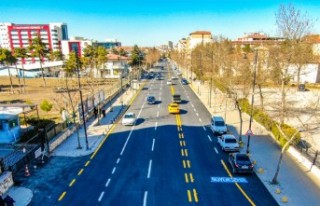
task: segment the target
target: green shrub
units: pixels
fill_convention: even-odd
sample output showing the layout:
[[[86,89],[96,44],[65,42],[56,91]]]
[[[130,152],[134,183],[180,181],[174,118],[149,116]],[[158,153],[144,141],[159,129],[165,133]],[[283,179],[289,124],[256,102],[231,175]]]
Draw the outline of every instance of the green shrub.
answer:
[[[283,136],[276,125],[276,121],[272,120],[270,116],[262,110],[260,109],[254,108],[253,111],[253,119],[259,123],[263,126],[269,131],[273,132],[272,133],[279,143],[282,148],[286,143],[287,142],[287,138]],[[247,99],[239,99],[238,101],[242,111],[250,115],[251,111],[251,106],[249,103]],[[281,127],[284,134],[289,138],[291,138],[294,133],[296,133],[296,129],[286,124],[281,125]],[[293,140],[291,144],[297,144],[300,140],[302,135],[298,132],[295,137],[294,142]]]

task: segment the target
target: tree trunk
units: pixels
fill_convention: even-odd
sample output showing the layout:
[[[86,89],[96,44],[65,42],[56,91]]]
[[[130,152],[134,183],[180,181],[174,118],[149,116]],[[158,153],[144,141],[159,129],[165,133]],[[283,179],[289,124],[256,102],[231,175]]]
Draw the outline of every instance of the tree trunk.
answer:
[[[282,79],[281,88],[281,106],[280,110],[281,108],[280,117],[280,123],[283,124],[284,122],[285,115],[286,105],[286,98],[285,85],[285,81],[286,80]]]
[[[25,80],[25,72],[23,64],[22,63],[22,68],[23,82],[23,93],[25,93],[25,85],[26,87]]]
[[[241,108],[240,108],[238,100],[236,100],[236,107],[238,111],[240,121],[240,125],[239,128],[240,126],[239,131],[239,142],[242,142],[242,127],[243,123],[242,114]]]
[[[80,139],[79,130],[79,126],[76,122],[75,114],[76,114],[72,98],[70,92],[69,88],[68,87],[68,78],[66,74],[65,78],[66,82],[65,82],[68,95],[69,99],[72,109],[72,115],[73,121],[76,127],[77,137],[78,146],[76,147],[79,149],[81,149]]]
[[[22,92],[22,88],[20,87],[22,87],[21,83],[20,74],[20,69],[18,69],[17,64],[15,64],[17,75],[19,83],[19,90],[21,94]]]
[[[271,182],[271,184],[278,184],[278,180],[277,179],[280,169],[281,162],[283,157],[283,151],[282,149],[279,160],[278,161],[277,168],[274,176]]]
[[[14,94],[13,85],[12,77],[11,74],[9,66],[8,68],[8,72],[10,80],[10,82],[11,94]]]
[[[46,86],[46,81],[44,75],[44,70],[42,66],[42,60],[40,55],[39,57],[39,61],[42,74],[43,81],[44,85],[45,88]]]
[[[263,95],[262,88],[261,84],[256,85],[258,86],[260,98],[260,107],[263,111],[264,109],[264,99]]]

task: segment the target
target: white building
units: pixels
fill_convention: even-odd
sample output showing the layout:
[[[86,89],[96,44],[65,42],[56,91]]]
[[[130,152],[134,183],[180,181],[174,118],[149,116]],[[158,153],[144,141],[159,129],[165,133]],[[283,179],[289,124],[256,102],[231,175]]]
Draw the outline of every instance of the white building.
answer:
[[[65,40],[61,41],[61,51],[63,55],[64,55],[67,60],[71,51],[77,51],[79,56],[82,56],[85,48],[90,45],[92,45],[92,41],[90,40],[85,39],[81,37],[74,37],[69,40]]]

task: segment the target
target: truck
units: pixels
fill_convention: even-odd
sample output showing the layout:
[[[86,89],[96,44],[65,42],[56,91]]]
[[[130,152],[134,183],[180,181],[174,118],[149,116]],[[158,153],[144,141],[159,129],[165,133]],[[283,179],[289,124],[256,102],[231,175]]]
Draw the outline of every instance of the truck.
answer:
[[[181,96],[179,94],[175,94],[173,95],[172,96],[172,102],[179,103],[181,103]]]

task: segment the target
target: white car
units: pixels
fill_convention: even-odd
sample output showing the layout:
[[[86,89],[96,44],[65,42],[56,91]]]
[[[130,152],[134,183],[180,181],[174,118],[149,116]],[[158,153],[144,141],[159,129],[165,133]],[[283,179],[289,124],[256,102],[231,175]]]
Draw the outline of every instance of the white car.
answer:
[[[237,140],[234,136],[235,135],[229,134],[225,134],[221,136],[218,136],[218,143],[221,147],[223,151],[238,152],[239,152],[240,149],[239,144]]]
[[[131,112],[129,112],[125,114],[122,119],[122,125],[126,125],[124,126],[130,125],[134,125],[136,120],[135,114]]]

